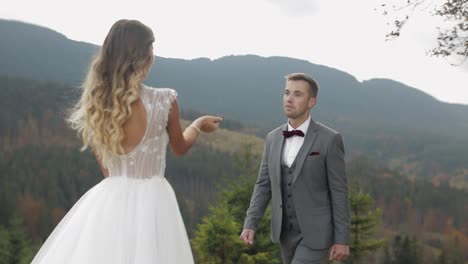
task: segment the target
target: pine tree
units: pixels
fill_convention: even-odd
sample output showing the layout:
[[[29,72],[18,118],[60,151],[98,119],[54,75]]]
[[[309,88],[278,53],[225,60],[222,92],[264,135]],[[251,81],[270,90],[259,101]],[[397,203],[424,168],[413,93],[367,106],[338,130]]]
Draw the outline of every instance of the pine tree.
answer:
[[[351,219],[351,241],[350,246],[351,256],[349,262],[354,263],[359,263],[359,260],[370,253],[385,245],[385,241],[381,239],[374,239],[372,238],[375,228],[380,225],[381,209],[370,210],[373,203],[372,197],[363,191],[351,192],[350,195]]]
[[[442,252],[438,258],[437,263],[438,264],[447,264],[449,263],[447,259],[447,257],[448,259],[447,254],[445,247],[443,250],[442,248]]]
[[[0,264],[9,264],[10,262],[11,255],[10,254],[11,248],[10,239],[10,235],[7,229],[0,225]]]
[[[30,263],[33,257],[34,251],[32,247],[31,242],[25,230],[24,223],[23,219],[19,215],[14,215],[10,221],[10,246],[11,244],[10,251],[10,264],[17,264]]]
[[[256,177],[252,175],[252,172],[257,170],[256,163],[258,157],[254,157],[251,151],[251,147],[247,145],[242,152],[235,157],[237,170],[242,174],[229,184],[229,188],[222,191],[218,200],[216,206],[210,208],[210,214],[203,219],[203,223],[199,225],[192,242],[196,257],[200,263],[216,264],[220,263],[253,264],[271,264],[280,263],[278,246],[272,243],[270,237],[269,221],[271,217],[271,209],[268,209],[259,225],[255,235],[255,243],[251,246],[245,246],[239,237],[242,230],[246,211],[248,207]]]
[[[391,255],[390,250],[388,245],[386,245],[384,251],[384,260],[383,264],[393,264],[393,259]]]
[[[403,236],[397,235],[394,240],[393,247],[394,259],[393,263],[398,264],[416,264],[423,263],[422,259],[422,255],[420,247],[418,245],[418,241],[414,236],[411,240],[408,236]]]
[[[437,260],[437,264],[461,264],[465,263],[464,258],[464,252],[462,248],[459,244],[459,241],[455,239],[454,241],[449,241],[446,246],[442,249],[442,252],[439,256]]]
[[[202,224],[200,224],[193,240],[193,244],[196,252],[197,257],[201,263],[212,264],[222,263],[229,264],[236,264],[239,257],[242,246],[237,233],[239,229],[239,225],[229,213],[227,206],[219,206],[217,207],[212,207],[210,211],[210,215],[204,218]]]

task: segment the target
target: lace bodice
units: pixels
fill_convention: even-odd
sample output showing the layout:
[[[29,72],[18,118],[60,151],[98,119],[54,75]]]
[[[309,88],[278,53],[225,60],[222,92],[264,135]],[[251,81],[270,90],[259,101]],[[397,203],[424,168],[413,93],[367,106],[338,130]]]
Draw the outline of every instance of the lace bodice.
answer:
[[[146,129],[140,143],[127,154],[121,155],[111,154],[109,165],[109,177],[122,176],[133,178],[137,178],[164,177],[164,173],[166,165],[166,150],[169,139],[166,128],[169,114],[171,106],[177,95],[175,90],[167,88],[151,88],[144,85],[139,93],[147,114],[147,122]]]

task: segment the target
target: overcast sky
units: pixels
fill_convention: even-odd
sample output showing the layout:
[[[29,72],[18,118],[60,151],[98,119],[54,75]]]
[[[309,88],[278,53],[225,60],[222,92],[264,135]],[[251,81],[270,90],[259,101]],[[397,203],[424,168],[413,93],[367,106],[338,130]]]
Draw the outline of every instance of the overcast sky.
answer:
[[[329,0],[204,0],[100,1],[83,0],[79,1],[65,1],[51,0],[31,1],[19,0],[9,1],[1,0],[0,18],[20,20],[51,28],[74,40],[83,41],[101,45],[111,25],[120,18],[138,19],[152,28],[156,35],[155,54],[164,57],[189,59],[203,57],[214,59],[228,55],[256,54],[262,56],[284,56],[301,59],[346,71],[360,80],[375,78],[388,78],[399,81],[424,91],[442,101],[468,104],[468,62],[458,67],[451,66],[447,60],[427,56],[426,51],[435,46],[436,26],[440,19],[429,16],[428,9],[424,12],[416,12],[413,18],[404,29],[402,37],[392,41],[386,41],[385,35],[391,30],[386,24],[390,19],[374,9],[379,7],[382,0],[361,0],[357,1]]]

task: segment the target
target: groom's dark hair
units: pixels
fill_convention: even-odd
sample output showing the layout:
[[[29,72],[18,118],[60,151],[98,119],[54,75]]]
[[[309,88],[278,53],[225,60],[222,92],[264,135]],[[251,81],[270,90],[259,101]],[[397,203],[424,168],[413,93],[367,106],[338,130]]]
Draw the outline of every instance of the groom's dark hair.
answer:
[[[296,81],[301,80],[307,82],[309,85],[309,93],[311,97],[317,97],[318,91],[318,85],[316,81],[311,77],[304,73],[292,73],[285,76],[285,79],[288,81]]]

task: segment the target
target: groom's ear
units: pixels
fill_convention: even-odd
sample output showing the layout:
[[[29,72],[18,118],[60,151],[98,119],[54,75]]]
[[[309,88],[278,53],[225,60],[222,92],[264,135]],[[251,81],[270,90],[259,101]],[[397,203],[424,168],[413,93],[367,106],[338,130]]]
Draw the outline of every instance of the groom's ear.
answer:
[[[317,97],[310,97],[308,103],[308,107],[311,109],[314,107],[317,101]]]

